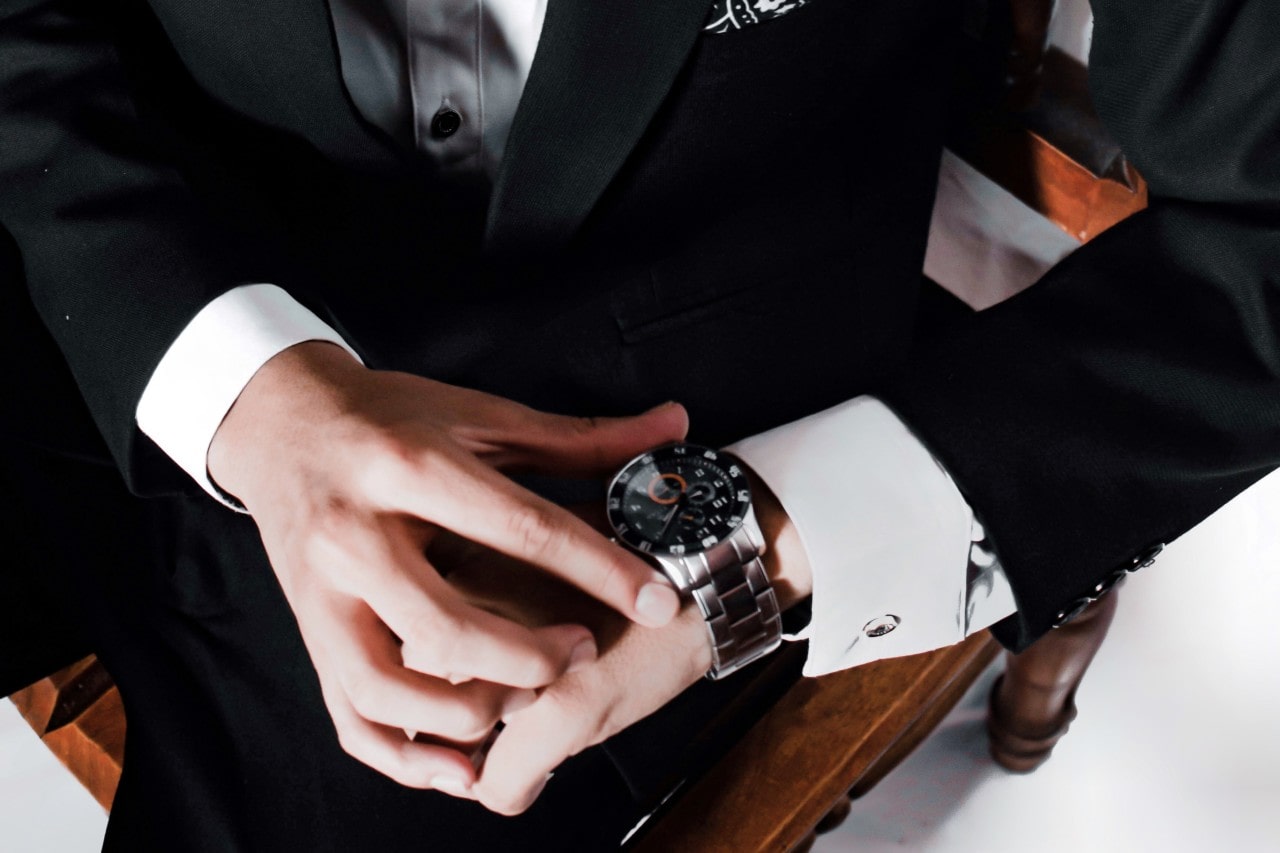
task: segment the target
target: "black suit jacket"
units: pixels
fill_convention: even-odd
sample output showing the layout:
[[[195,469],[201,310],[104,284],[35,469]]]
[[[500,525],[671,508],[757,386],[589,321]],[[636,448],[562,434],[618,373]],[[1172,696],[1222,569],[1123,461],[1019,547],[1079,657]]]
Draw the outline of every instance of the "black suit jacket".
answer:
[[[215,294],[245,280],[280,281],[347,330],[372,361],[505,390],[558,408],[619,410],[670,395],[689,400],[707,439],[729,439],[863,390],[878,390],[945,462],[992,532],[1019,601],[1019,624],[1004,637],[1021,646],[1150,544],[1172,539],[1272,467],[1277,446],[1273,304],[1280,197],[1280,73],[1272,46],[1280,28],[1274,3],[1225,0],[1209,3],[1098,2],[1092,69],[1098,111],[1151,184],[1152,208],[1078,253],[1024,296],[988,313],[894,379],[904,352],[932,176],[952,2],[847,5],[828,0],[741,33],[700,39],[704,4],[554,2],[488,210],[470,208],[442,192],[428,164],[363,125],[344,93],[324,5],[316,0],[197,4],[166,0],[120,8],[70,0],[9,0],[2,7],[0,218],[21,247],[28,283],[118,461],[138,492],[188,488],[133,426],[133,409],[151,370],[180,328]],[[602,297],[612,303],[583,321],[617,325],[622,341],[593,326],[553,346],[545,371],[500,373],[515,339],[543,347],[526,329]],[[603,374],[578,365],[587,343],[622,353]],[[785,298],[796,306],[777,325],[760,321]],[[773,342],[788,336],[782,369]],[[748,411],[732,400],[759,395]]]
[[[1030,290],[908,360],[908,343],[947,90],[944,82],[957,11],[949,0],[857,4],[820,0],[778,20],[722,37],[701,36],[706,3],[668,0],[631,4],[554,0],[490,204],[480,208],[444,188],[430,164],[361,122],[343,88],[326,8],[321,0],[90,3],[83,0],[3,0],[0,12],[0,221],[21,250],[26,281],[130,487],[143,494],[187,493],[193,488],[134,427],[134,408],[152,369],[187,321],[215,295],[243,281],[277,281],[336,324],[374,365],[414,370],[564,411],[621,412],[672,397],[689,402],[698,438],[725,442],[869,390],[882,395],[942,459],[991,531],[1020,605],[1001,637],[1020,648],[1153,543],[1171,540],[1272,468],[1280,451],[1276,284],[1280,253],[1280,10],[1267,0],[1098,0],[1092,75],[1099,113],[1151,184],[1152,207],[1084,248]]]

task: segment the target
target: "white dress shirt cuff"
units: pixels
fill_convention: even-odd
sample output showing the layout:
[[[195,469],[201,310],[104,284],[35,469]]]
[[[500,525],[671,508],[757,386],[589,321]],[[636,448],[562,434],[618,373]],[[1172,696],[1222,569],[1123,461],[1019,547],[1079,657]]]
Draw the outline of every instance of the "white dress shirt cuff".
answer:
[[[810,646],[803,674],[817,676],[879,659],[923,652],[959,642],[969,633],[1013,612],[1012,596],[1000,565],[992,559],[971,585],[970,551],[982,534],[969,506],[943,468],[892,411],[875,398],[864,396],[742,441],[728,449],[744,460],[772,489],[794,523],[809,558],[813,581],[812,616],[807,632]],[[970,601],[971,588],[979,595]]]
[[[210,443],[227,412],[262,365],[283,350],[304,341],[317,340],[335,343],[359,358],[338,333],[276,285],[254,284],[237,287],[213,300],[194,317],[167,350],[145,388],[135,413],[138,427],[213,497],[233,508],[240,509],[220,491],[208,476],[206,460]]]

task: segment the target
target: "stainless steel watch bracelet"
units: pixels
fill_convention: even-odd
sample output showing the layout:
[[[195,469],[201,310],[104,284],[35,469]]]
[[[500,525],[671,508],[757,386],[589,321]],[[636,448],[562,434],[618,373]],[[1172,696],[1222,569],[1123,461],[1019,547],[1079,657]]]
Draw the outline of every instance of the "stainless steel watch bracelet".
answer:
[[[712,679],[723,678],[775,650],[781,643],[782,628],[780,609],[759,556],[761,548],[749,530],[756,525],[743,524],[728,538],[711,550],[672,559],[690,583],[688,589],[706,620],[712,651],[712,665],[706,676]]]

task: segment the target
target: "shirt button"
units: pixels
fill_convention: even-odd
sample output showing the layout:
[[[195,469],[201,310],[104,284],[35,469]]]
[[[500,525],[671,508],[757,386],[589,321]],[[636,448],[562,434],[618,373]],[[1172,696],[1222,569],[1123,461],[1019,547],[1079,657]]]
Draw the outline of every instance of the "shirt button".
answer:
[[[446,106],[436,113],[431,122],[431,134],[437,138],[446,138],[456,132],[462,124],[462,117],[458,112]]]
[[[870,620],[863,628],[863,633],[870,638],[875,638],[883,636],[892,632],[901,622],[900,618],[895,615],[890,614]]]

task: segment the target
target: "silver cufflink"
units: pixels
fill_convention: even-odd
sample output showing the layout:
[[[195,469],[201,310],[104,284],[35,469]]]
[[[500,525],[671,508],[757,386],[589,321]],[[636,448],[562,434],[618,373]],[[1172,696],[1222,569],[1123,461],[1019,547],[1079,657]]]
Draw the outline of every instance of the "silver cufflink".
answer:
[[[902,621],[897,615],[887,614],[887,615],[873,619],[864,625],[863,632],[868,638],[875,638],[883,636],[890,633],[895,630]]]

